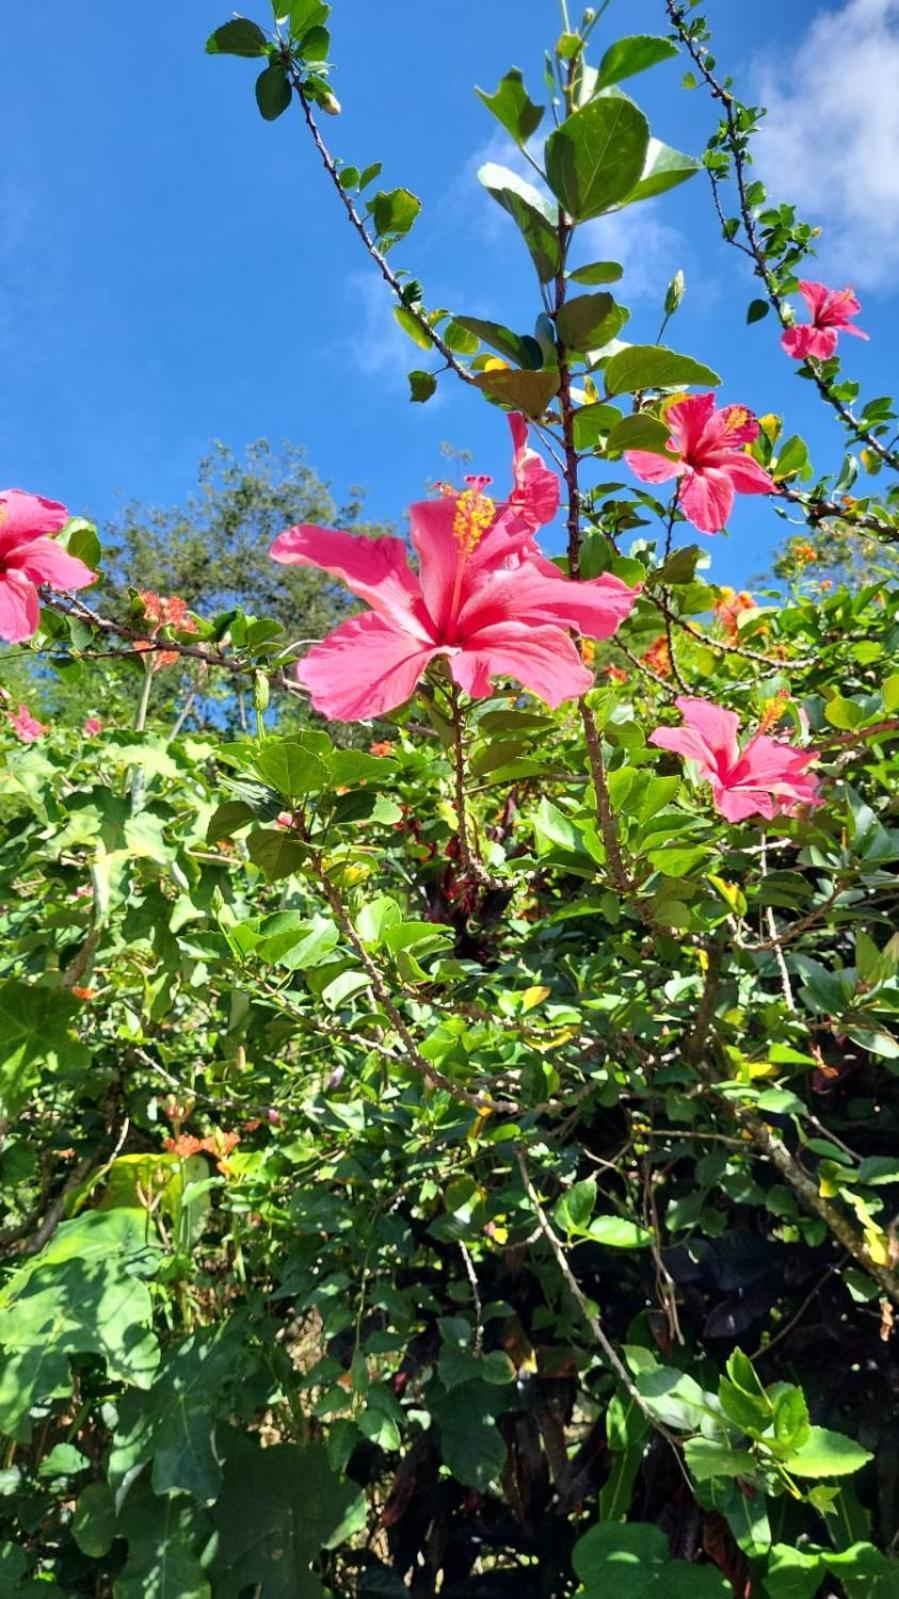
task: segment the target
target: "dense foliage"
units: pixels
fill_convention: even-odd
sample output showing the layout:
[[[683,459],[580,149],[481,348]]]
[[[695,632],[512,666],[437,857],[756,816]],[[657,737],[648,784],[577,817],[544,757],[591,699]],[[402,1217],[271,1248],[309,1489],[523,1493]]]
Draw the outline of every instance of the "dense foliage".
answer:
[[[6,684],[0,779],[0,1250],[0,1591],[23,1599],[562,1598],[891,1599],[899,1593],[895,1320],[899,1159],[899,939],[896,923],[899,590],[891,548],[899,534],[892,402],[864,399],[840,366],[852,305],[818,322],[790,309],[813,232],[752,175],[751,138],[759,117],[717,76],[704,19],[670,0],[665,35],[612,40],[596,11],[565,27],[549,58],[550,135],[516,68],[483,101],[540,175],[489,165],[481,180],[510,216],[537,271],[533,333],[426,306],[420,284],[391,264],[420,202],[331,156],[316,118],[339,110],[328,82],[328,6],[293,0],[269,32],[242,18],[223,24],[207,49],[258,59],[257,105],[269,120],[297,106],[353,228],[394,294],[400,324],[440,365],[410,374],[413,400],[462,379],[492,427],[513,412],[512,492],[494,501],[483,478],[412,509],[412,545],[300,525],[267,552],[289,484],[256,481],[253,520],[241,520],[241,467],[226,459],[221,515],[149,528],[132,571],[114,554],[107,593],[87,585],[102,556],[93,528],[49,503],[0,495],[0,667]],[[578,254],[581,222],[674,189],[706,166],[728,241],[751,255],[760,279],[749,320],[781,319],[770,360],[792,361],[846,426],[847,457],[834,481],[784,422],[713,400],[720,376],[701,358],[623,335],[629,315],[612,293],[622,269]],[[829,540],[863,537],[884,559],[866,583],[796,582],[787,595],[739,596],[715,583],[707,555],[736,492],[797,519],[822,574]],[[724,117],[702,163],[657,141],[622,83],[682,50]],[[285,519],[333,520],[333,507],[301,471]],[[553,517],[560,483],[569,551],[550,564],[533,538]],[[40,712],[48,672],[70,692],[78,717]],[[290,674],[313,599],[318,642]],[[221,711],[200,725],[193,706],[210,683]],[[213,529],[216,569],[191,587]],[[308,611],[296,625],[283,601],[285,580]],[[222,728],[239,702],[251,731]],[[365,608],[347,618],[344,582]]]

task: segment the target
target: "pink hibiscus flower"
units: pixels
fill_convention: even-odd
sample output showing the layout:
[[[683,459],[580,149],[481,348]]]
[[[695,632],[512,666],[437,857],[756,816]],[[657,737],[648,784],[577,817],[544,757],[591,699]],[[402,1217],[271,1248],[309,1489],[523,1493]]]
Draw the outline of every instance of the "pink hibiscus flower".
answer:
[[[744,406],[732,405],[716,411],[714,393],[683,398],[668,406],[663,419],[670,432],[670,456],[637,450],[625,452],[625,461],[641,480],[655,484],[679,477],[679,507],[697,530],[710,534],[718,533],[725,525],[733,507],[735,491],[752,494],[776,492],[773,480],[743,448],[758,436],[759,428],[756,419]]]
[[[0,639],[15,643],[30,639],[38,628],[40,616],[38,585],[48,583],[61,590],[82,589],[95,581],[95,574],[83,563],[55,543],[50,535],[57,533],[69,519],[67,509],[56,501],[11,489],[0,492]]]
[[[49,727],[41,723],[32,715],[25,704],[21,703],[16,712],[7,711],[7,719],[16,737],[23,743],[32,743],[37,741],[49,731]]]
[[[851,319],[860,313],[861,306],[852,289],[848,287],[840,291],[829,290],[824,284],[808,281],[799,281],[799,288],[811,315],[811,322],[786,329],[782,335],[781,344],[786,353],[795,359],[804,360],[810,356],[824,361],[834,355],[841,331],[867,340],[869,336],[853,325]]]
[[[802,751],[760,732],[748,740],[741,750],[738,741],[739,717],[733,712],[706,700],[682,696],[675,699],[685,724],[679,728],[659,728],[650,735],[650,742],[696,762],[703,778],[711,784],[715,807],[728,821],[739,822],[756,813],[770,820],[779,813],[790,814],[799,806],[821,804],[818,779],[807,774],[806,768],[816,759],[816,751]]]
[[[410,566],[404,541],[390,536],[372,539],[308,525],[288,529],[275,540],[270,553],[279,562],[317,567],[342,580],[371,609],[344,622],[299,663],[296,676],[310,692],[315,708],[331,720],[367,720],[394,709],[410,697],[431,660],[446,657],[453,680],[473,697],[489,696],[493,677],[511,677],[554,707],[587,691],[594,677],[582,662],[568,631],[574,629],[594,638],[608,638],[631,611],[639,590],[608,574],[587,582],[572,582],[540,554],[532,536],[558,509],[558,486],[550,487],[551,473],[527,446],[524,420],[513,417],[514,487],[510,500],[499,506],[483,492],[490,479],[469,477],[466,489],[411,507],[411,539],[419,560],[417,572]]]
[[[103,721],[95,715],[87,718],[83,726],[83,731],[86,736],[91,737],[99,735],[103,730]]]

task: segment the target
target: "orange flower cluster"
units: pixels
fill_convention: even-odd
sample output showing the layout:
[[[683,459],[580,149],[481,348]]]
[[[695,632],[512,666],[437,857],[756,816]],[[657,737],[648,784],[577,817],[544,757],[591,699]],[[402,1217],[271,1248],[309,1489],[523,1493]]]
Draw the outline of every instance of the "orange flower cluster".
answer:
[[[376,740],[371,743],[369,747],[369,751],[372,756],[379,757],[390,757],[394,752],[395,747],[394,743],[388,740]]]
[[[812,545],[808,543],[800,543],[793,546],[791,553],[793,559],[798,565],[803,566],[807,565],[816,561],[818,557],[816,551]]]
[[[660,636],[640,658],[643,665],[658,676],[665,678],[672,676],[672,668],[670,652],[666,637]]]
[[[227,1165],[227,1158],[240,1143],[240,1135],[233,1131],[223,1131],[216,1129],[213,1134],[201,1139],[189,1134],[180,1133],[175,1137],[166,1138],[163,1143],[166,1151],[185,1159],[200,1153],[207,1153],[214,1159],[219,1170],[225,1172]]]
[[[606,675],[611,681],[622,683],[627,682],[629,675],[627,671],[613,664],[609,664],[604,669]]]
[[[139,590],[139,596],[144,608],[144,619],[150,626],[149,639],[136,641],[133,647],[137,652],[149,651],[161,628],[170,627],[182,632],[197,633],[197,623],[189,613],[186,601],[177,597],[163,597],[153,591]],[[179,656],[178,650],[161,650],[155,652],[150,670],[177,663]]]
[[[734,638],[739,634],[739,618],[748,611],[755,609],[755,601],[751,593],[744,591],[737,592],[728,586],[722,586],[719,591],[719,598],[713,609],[716,618],[727,636]]]
[[[790,698],[790,694],[786,687],[778,690],[772,699],[765,704],[760,718],[758,730],[760,734],[765,734],[779,721]]]

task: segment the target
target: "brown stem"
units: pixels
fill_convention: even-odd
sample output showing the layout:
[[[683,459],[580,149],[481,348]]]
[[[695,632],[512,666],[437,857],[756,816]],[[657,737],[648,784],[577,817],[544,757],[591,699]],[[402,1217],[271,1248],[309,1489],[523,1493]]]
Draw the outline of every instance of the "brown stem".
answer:
[[[785,665],[784,660],[771,657],[747,647],[716,639],[702,631],[692,623],[686,621],[671,608],[667,595],[644,591],[645,595],[656,607],[668,622],[686,632],[697,642],[726,654],[732,654],[783,672]],[[810,656],[789,661],[790,669],[799,669],[816,664],[818,658]]]
[[[582,698],[579,704],[593,782],[598,818],[611,879],[616,890],[624,895],[631,895],[633,888],[624,861],[608,791],[601,740],[592,711]]]
[[[469,820],[466,787],[466,762],[464,736],[464,718],[457,685],[453,683],[451,696],[453,735],[453,764],[455,804],[457,814],[458,836],[462,875],[467,881],[484,887],[499,887],[502,880],[493,878],[485,869],[472,836]]]
[[[356,931],[338,890],[325,869],[318,853],[311,847],[310,852],[311,868],[342,932],[365,972],[373,991],[404,1047],[407,1064],[432,1086],[443,1090],[459,1102],[480,1113],[486,1111],[502,1115],[519,1115],[523,1108],[513,1101],[495,1100],[486,1093],[474,1094],[449,1079],[422,1055],[402,1015],[396,1005],[386,981]],[[305,831],[294,819],[301,837],[306,838]]]
[[[791,1188],[805,1209],[821,1219],[831,1234],[884,1291],[894,1304],[899,1304],[899,1281],[893,1271],[876,1260],[865,1240],[848,1217],[820,1193],[818,1184],[787,1148],[776,1131],[750,1105],[742,1105],[720,1092],[721,1080],[708,1059],[707,1047],[717,1001],[725,954],[724,944],[717,942],[709,947],[703,992],[693,1029],[685,1047],[685,1058],[714,1093],[716,1102],[748,1132],[756,1149],[767,1158]]]
[[[325,143],[305,91],[300,72],[296,66],[290,66],[291,83],[299,101],[314,144],[352,225],[384,279],[397,296],[400,302],[432,345],[443,357],[448,367],[466,383],[474,383],[474,378],[456,358],[452,351],[415,303],[406,303],[403,297],[403,284],[382,253],[357,209],[351,195],[341,184],[338,166]]]
[[[524,1189],[532,1208],[540,1230],[549,1246],[558,1267],[570,1293],[613,1372],[650,1425],[675,1451],[679,1460],[679,1442],[656,1417],[641,1394],[617,1349],[608,1336],[598,1313],[593,1310],[572,1271],[562,1245],[541,1203],[530,1177],[524,1152],[518,1150],[517,1161]]]

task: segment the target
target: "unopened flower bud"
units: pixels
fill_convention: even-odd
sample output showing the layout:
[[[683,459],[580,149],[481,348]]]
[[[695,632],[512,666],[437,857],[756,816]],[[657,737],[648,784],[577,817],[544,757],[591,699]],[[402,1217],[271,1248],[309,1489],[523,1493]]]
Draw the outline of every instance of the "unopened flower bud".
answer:
[[[342,108],[340,103],[332,91],[328,91],[319,102],[321,109],[330,115],[340,115]]]
[[[270,696],[269,678],[262,671],[256,670],[253,676],[253,704],[255,709],[260,712],[264,712],[268,707]]]
[[[685,277],[683,270],[678,270],[668,285],[665,297],[664,308],[666,315],[673,315],[678,309],[684,298],[686,288]]]

